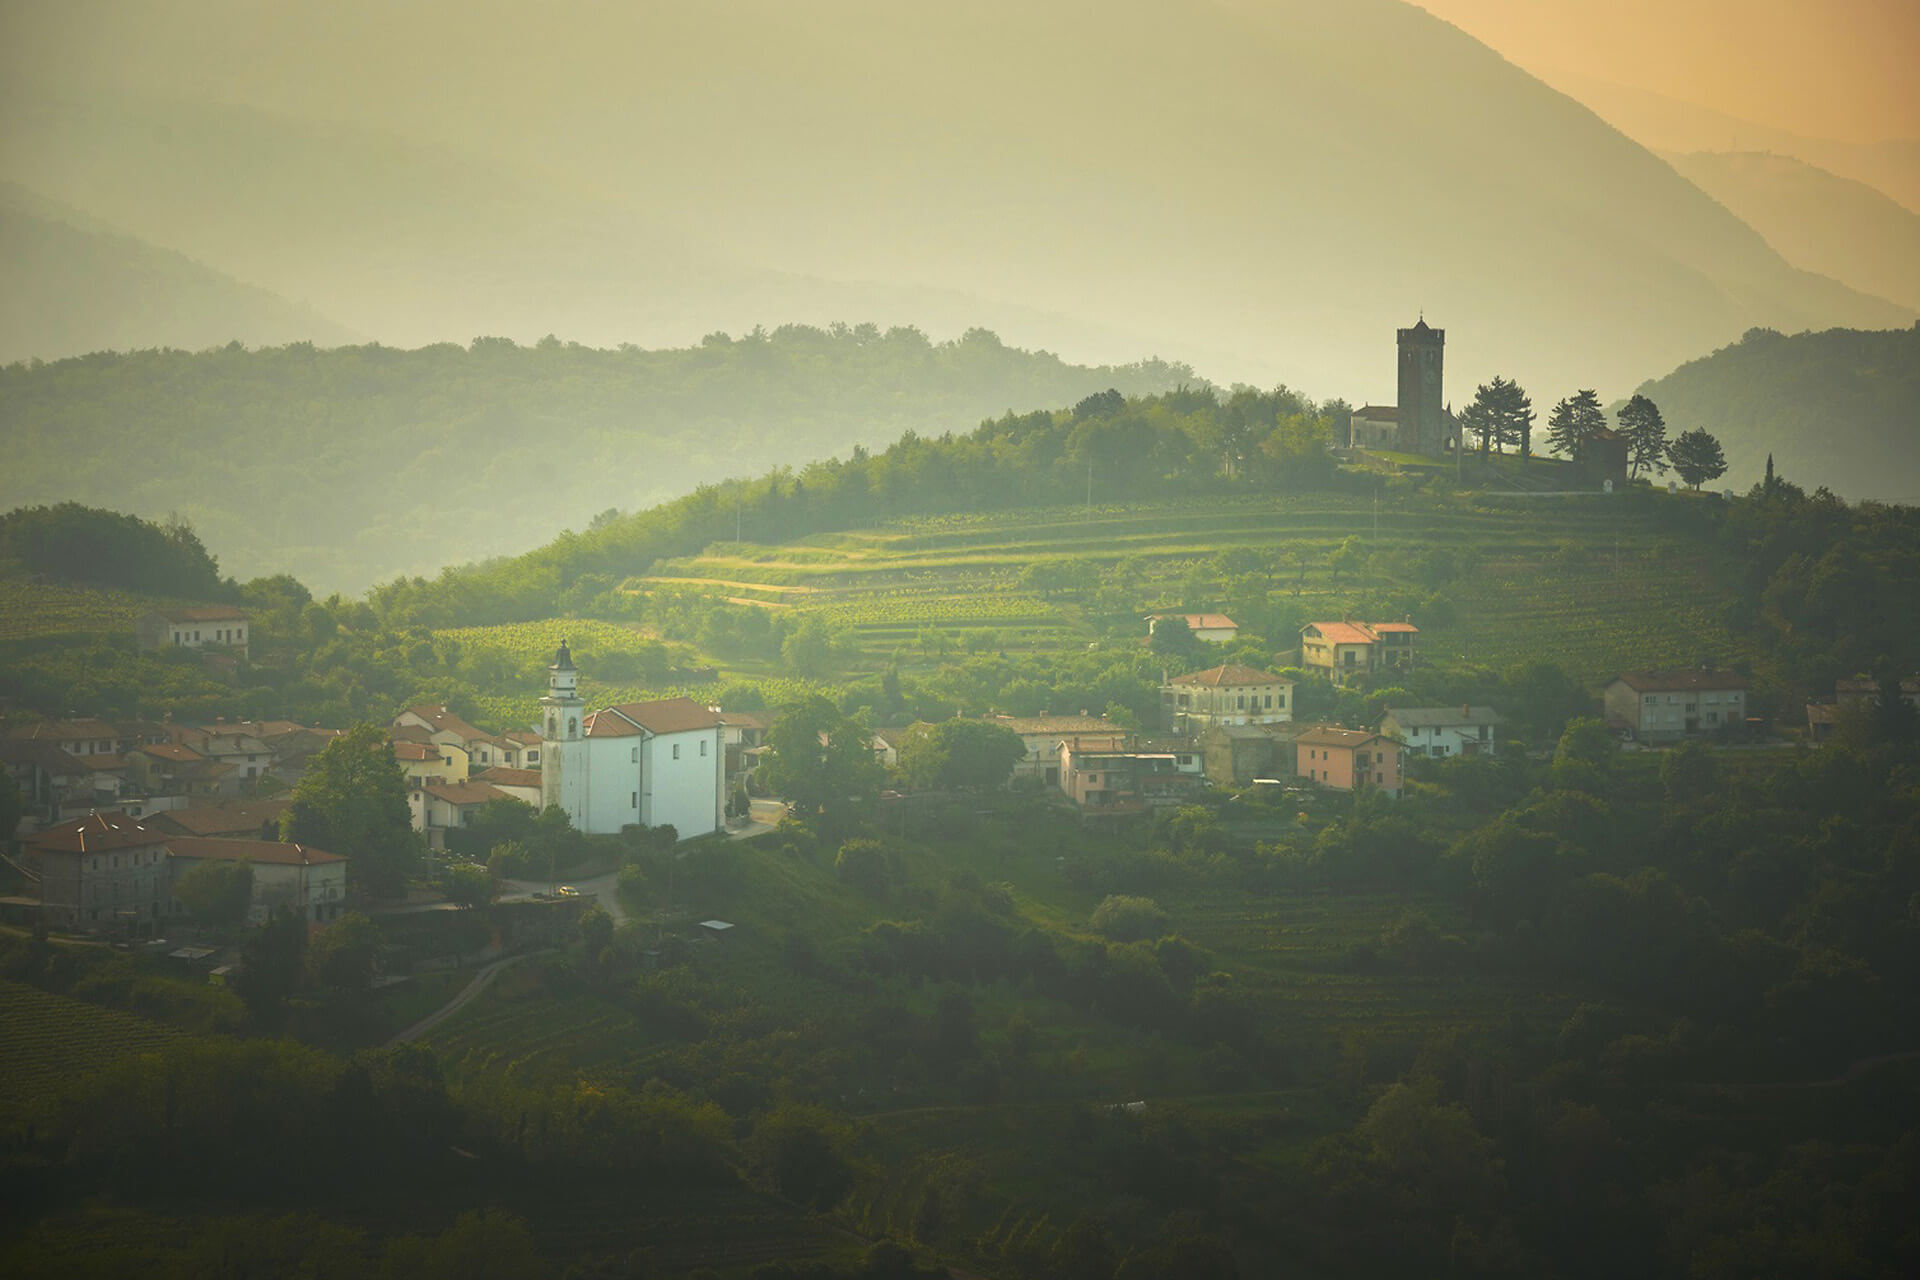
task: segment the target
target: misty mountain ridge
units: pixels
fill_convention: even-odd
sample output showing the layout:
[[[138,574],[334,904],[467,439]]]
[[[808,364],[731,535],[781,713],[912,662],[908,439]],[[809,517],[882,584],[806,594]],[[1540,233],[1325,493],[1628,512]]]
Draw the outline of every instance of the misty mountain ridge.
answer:
[[[0,298],[0,363],[110,349],[169,347],[197,348],[235,341],[266,345],[305,340],[335,345],[356,340],[357,335],[311,308],[213,269],[190,257],[139,239],[7,181],[0,183]]]
[[[1665,156],[1676,169],[1762,234],[1789,262],[1862,290],[1920,309],[1920,215],[1865,183],[1834,175],[1798,159],[1766,152],[1698,153]]]
[[[1742,490],[1763,474],[1766,458],[1772,454],[1778,473],[1810,491],[1823,485],[1850,501],[1868,499],[1920,505],[1920,326],[1897,331],[1834,330],[1790,335],[1761,329],[1639,388],[1660,406],[1672,437],[1685,430],[1706,429],[1722,442],[1728,466],[1726,484]]]
[[[38,186],[317,306],[384,341],[407,344],[487,333],[681,345],[712,328],[863,317],[954,333],[976,324],[1078,361],[1125,362],[1153,351],[1223,380],[1304,385],[1356,401],[1393,398],[1392,330],[1420,313],[1449,332],[1449,399],[1497,373],[1517,377],[1543,402],[1583,385],[1618,391],[1753,327],[1901,326],[1913,313],[1790,266],[1758,235],[1640,146],[1452,27],[1398,0],[1323,4],[1122,0],[1090,20],[1079,6],[996,1],[943,12],[848,0],[804,6],[737,0],[692,11],[618,10],[559,25],[513,16],[457,36],[468,51],[542,41],[567,68],[504,78],[459,114],[414,88],[407,111],[376,115],[381,88],[323,105],[262,73],[228,94],[257,106],[15,111],[6,133],[6,168]],[[394,54],[438,35],[413,11],[392,23]],[[289,102],[335,109],[344,123],[302,123],[284,113]],[[613,66],[644,50],[648,75]]]
[[[0,367],[0,431],[10,444],[10,466],[0,470],[0,508],[71,500],[155,518],[177,512],[230,557],[221,570],[245,578],[287,570],[321,591],[355,591],[398,574],[431,574],[450,564],[522,551],[613,508],[649,507],[729,476],[754,475],[918,433],[965,431],[1008,409],[1063,406],[1109,388],[1140,395],[1198,381],[1188,366],[1158,362],[1088,368],[1006,346],[984,329],[938,344],[915,329],[864,325],[825,330],[795,325],[668,350],[601,350],[547,339],[528,347],[497,337],[404,351],[377,346],[145,351]]]

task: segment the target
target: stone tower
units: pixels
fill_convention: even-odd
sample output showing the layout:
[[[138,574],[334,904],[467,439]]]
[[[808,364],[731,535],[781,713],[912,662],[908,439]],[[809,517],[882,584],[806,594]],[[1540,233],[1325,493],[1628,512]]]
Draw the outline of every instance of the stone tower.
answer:
[[[1447,430],[1443,401],[1444,330],[1430,328],[1421,317],[1415,327],[1398,329],[1398,404],[1397,445],[1399,451],[1438,458],[1444,455]]]
[[[549,666],[549,692],[540,700],[541,714],[542,760],[541,781],[542,807],[558,806],[567,813],[577,829],[585,829],[589,774],[587,744],[584,728],[584,704],[577,691],[577,670],[564,639]]]

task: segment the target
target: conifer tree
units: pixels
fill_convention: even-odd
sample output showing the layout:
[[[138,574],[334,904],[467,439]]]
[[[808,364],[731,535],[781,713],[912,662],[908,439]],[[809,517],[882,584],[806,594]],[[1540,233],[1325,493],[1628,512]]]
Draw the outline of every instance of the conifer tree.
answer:
[[[1607,427],[1606,418],[1598,403],[1597,393],[1591,389],[1583,389],[1557,403],[1548,419],[1548,445],[1551,450],[1569,458],[1576,457],[1580,443]]]
[[[1721,477],[1727,469],[1723,451],[1718,440],[1702,428],[1681,434],[1668,448],[1668,457],[1674,469],[1690,487],[1697,489],[1701,483]]]
[[[1635,394],[1619,413],[1620,430],[1627,443],[1630,467],[1629,478],[1636,478],[1644,466],[1650,474],[1663,473],[1667,468],[1666,458],[1668,443],[1665,423],[1657,405],[1644,395]]]

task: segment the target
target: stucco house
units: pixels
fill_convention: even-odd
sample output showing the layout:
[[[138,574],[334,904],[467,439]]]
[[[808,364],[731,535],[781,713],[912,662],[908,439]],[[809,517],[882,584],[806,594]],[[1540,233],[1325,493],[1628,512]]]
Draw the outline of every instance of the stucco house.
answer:
[[[1316,726],[1301,734],[1295,741],[1297,760],[1296,775],[1331,789],[1349,791],[1375,789],[1394,797],[1401,792],[1401,744],[1379,733],[1328,726]]]
[[[189,606],[150,612],[139,617],[135,624],[136,637],[142,649],[191,648],[197,649],[216,645],[236,650],[244,658],[249,652],[250,615],[244,610],[233,606]]]
[[[227,839],[177,835],[118,812],[94,813],[28,836],[22,841],[29,865],[39,873],[43,919],[52,927],[135,936],[159,934],[168,920],[185,914],[185,907],[172,895],[175,882],[195,865],[207,860],[247,861],[253,868],[253,892],[248,918],[258,924],[276,906],[291,906],[310,922],[336,919],[345,905],[347,858],[308,846],[255,839]]]
[[[1112,745],[1104,738],[1097,747],[1070,738],[1060,748],[1059,785],[1062,792],[1086,814],[1141,814],[1190,802],[1207,784],[1198,768],[1198,751],[1188,751],[1189,761],[1182,761],[1182,752],[1170,747],[1156,749],[1152,744]]]
[[[1382,718],[1380,732],[1401,742],[1411,756],[1441,758],[1489,753],[1495,750],[1498,726],[1504,721],[1492,707],[1464,705],[1439,708],[1392,708]]]
[[[1213,643],[1229,643],[1238,635],[1239,625],[1227,615],[1219,613],[1156,613],[1148,617],[1149,628],[1147,633],[1152,636],[1162,622],[1174,618],[1182,619],[1195,639]]]
[[[1013,779],[1035,779],[1045,786],[1060,786],[1060,754],[1062,745],[1069,740],[1080,742],[1083,750],[1122,748],[1129,735],[1122,727],[1103,716],[1072,715],[1008,716],[994,716],[992,722],[1008,729],[1020,737],[1026,752],[1014,766]]]
[[[467,826],[472,813],[491,801],[512,798],[506,791],[487,783],[475,780],[465,780],[454,783],[428,781],[409,788],[408,796],[413,828],[427,835],[429,849],[443,849],[445,829]]]
[[[1410,621],[1369,623],[1347,620],[1309,623],[1302,629],[1301,667],[1323,673],[1338,685],[1359,676],[1378,672],[1411,670],[1414,664],[1417,629]]]
[[[1236,664],[1227,664],[1163,681],[1160,693],[1163,724],[1176,733],[1197,733],[1214,725],[1237,725],[1283,723],[1291,720],[1294,682],[1279,675]]]
[[[1745,726],[1749,680],[1737,673],[1703,668],[1698,670],[1625,672],[1607,686],[1602,699],[1608,727],[1629,732],[1646,741],[1674,740],[1702,733],[1714,733]]]

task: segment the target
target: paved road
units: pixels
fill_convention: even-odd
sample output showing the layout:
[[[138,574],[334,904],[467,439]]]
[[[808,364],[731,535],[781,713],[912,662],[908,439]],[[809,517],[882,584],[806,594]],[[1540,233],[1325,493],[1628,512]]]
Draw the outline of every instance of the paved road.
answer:
[[[478,971],[472,980],[445,1005],[394,1036],[386,1043],[389,1047],[417,1039],[478,996],[501,971],[534,955],[548,953],[525,953],[492,962]]]

